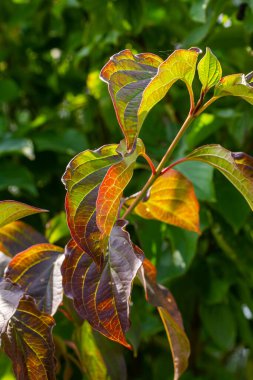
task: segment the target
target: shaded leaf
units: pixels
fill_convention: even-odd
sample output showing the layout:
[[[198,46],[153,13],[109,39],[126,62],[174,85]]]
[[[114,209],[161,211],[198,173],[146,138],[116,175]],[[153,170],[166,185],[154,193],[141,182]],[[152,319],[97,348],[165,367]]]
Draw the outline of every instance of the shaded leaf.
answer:
[[[139,271],[139,277],[143,284],[148,302],[157,307],[165,328],[168,338],[173,358],[174,370],[174,380],[178,380],[179,378],[186,369],[188,365],[188,360],[190,353],[190,345],[187,337],[184,331],[182,319],[173,296],[168,289],[156,282],[156,269],[149,260],[144,259],[142,270]]]
[[[196,65],[199,53],[202,52],[197,48],[192,48],[188,50],[180,49],[175,51],[160,65],[158,71],[156,75],[145,89],[143,93],[141,102],[140,106],[138,110],[138,120],[141,126],[148,113],[156,103],[158,103],[166,94],[172,86],[176,81],[181,80],[185,83],[188,89],[191,88],[195,73]]]
[[[110,232],[117,217],[121,197],[124,189],[132,177],[134,165],[137,157],[144,149],[142,141],[138,139],[137,146],[129,153],[126,152],[126,147],[123,142],[119,145],[107,145],[95,151],[88,150],[76,156],[69,164],[63,178],[67,190],[66,201],[66,205],[67,219],[71,234],[76,243],[88,254],[90,255],[97,264],[102,265],[103,260],[107,245]]]
[[[220,82],[215,86],[214,97],[218,98],[231,95],[234,96],[238,96],[240,97],[251,104],[253,104],[253,86],[251,80],[252,80],[251,73],[247,74],[249,75],[241,74],[234,74],[221,78]]]
[[[38,192],[36,186],[33,175],[31,173],[26,167],[13,161],[9,161],[1,164],[0,179],[0,190],[8,190],[12,194],[16,196],[21,194],[23,191],[28,194],[34,197],[38,196]],[[15,176],[12,174],[15,173]]]
[[[23,295],[23,292],[18,285],[13,284],[8,280],[3,279],[0,283],[0,346],[1,344],[1,337],[3,333],[4,333],[6,329],[10,319],[16,311],[16,310]]]
[[[46,212],[47,210],[42,209],[31,206],[28,205],[17,201],[10,200],[6,200],[4,201],[0,201],[0,227],[1,227],[7,224],[16,220],[24,217],[30,215],[42,212]]]
[[[193,231],[199,232],[199,206],[192,183],[183,175],[175,170],[171,169],[159,176],[151,187],[147,195],[147,199],[142,200],[135,208],[135,212],[142,217],[148,219],[155,219],[183,228]],[[127,203],[131,204],[135,198],[130,198]]]
[[[142,95],[144,90],[152,78],[156,75],[158,66],[164,61],[159,57],[150,53],[142,53],[134,56],[130,50],[124,50],[111,57],[108,63],[103,68],[100,75],[101,79],[108,83],[109,90],[114,106],[117,118],[126,139],[128,148],[131,148],[140,130],[141,126],[138,121],[137,111],[142,99]]]
[[[54,346],[51,332],[54,325],[54,319],[50,316],[44,313],[41,313],[36,307],[33,299],[28,296],[24,296],[20,301],[19,305],[17,310],[9,322],[7,330],[2,336],[4,350],[13,362],[13,369],[16,376],[17,380],[55,380],[55,371]]]
[[[245,153],[241,152],[231,152],[219,145],[214,144],[212,145],[206,145],[194,150],[191,154],[186,157],[186,160],[200,161],[205,162],[214,167],[218,169],[221,173],[227,177],[230,181],[244,197],[250,206],[253,211],[253,199],[252,195],[253,189],[253,158]]]
[[[5,277],[16,283],[28,294],[34,298],[40,311],[53,315],[56,311],[62,299],[63,294],[62,285],[61,267],[64,257],[62,248],[49,244],[35,244],[24,251],[17,254],[10,262],[5,272]]]
[[[201,59],[198,65],[198,73],[200,81],[202,84],[202,88],[204,92],[208,91],[209,89],[218,83],[221,78],[222,74],[222,69],[220,63],[216,57],[209,48],[206,48],[206,52],[205,56]]]
[[[132,283],[141,264],[143,259],[143,253],[131,243],[129,234],[125,230],[126,221],[119,220],[114,227],[110,236],[108,252],[105,258],[103,267],[100,270],[88,254],[80,249],[74,241],[70,241],[66,248],[66,257],[62,267],[63,281],[64,290],[66,295],[73,298],[75,307],[81,317],[88,320],[92,327],[110,339],[118,342],[130,348],[125,339],[124,334],[129,328],[129,305]]]
[[[27,224],[21,221],[16,221],[7,224],[0,229],[0,250],[6,255],[12,257],[18,253],[28,248],[32,245],[40,243],[48,243],[44,236]]]
[[[17,154],[21,154],[27,157],[28,159],[33,160],[35,159],[34,153],[33,144],[31,140],[23,138],[7,138],[0,142],[0,156],[6,155]]]

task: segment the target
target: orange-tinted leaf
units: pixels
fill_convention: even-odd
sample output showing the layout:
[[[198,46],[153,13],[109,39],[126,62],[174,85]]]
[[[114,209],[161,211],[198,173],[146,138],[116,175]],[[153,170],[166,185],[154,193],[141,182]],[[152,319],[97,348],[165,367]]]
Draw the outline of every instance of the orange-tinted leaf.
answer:
[[[140,202],[135,208],[135,212],[142,217],[148,219],[155,219],[192,231],[199,232],[199,206],[198,201],[195,195],[194,188],[191,182],[186,177],[176,170],[170,169],[160,176],[159,176],[151,187],[148,194],[147,198]],[[131,204],[135,198],[130,198],[127,202],[127,204]]]
[[[159,57],[150,53],[146,53],[135,55],[134,56],[130,50],[124,50],[111,57],[108,63],[102,68],[100,77],[108,84],[109,90],[113,103],[118,121],[126,138],[128,148],[131,148],[140,130],[141,126],[138,122],[137,113],[142,97],[143,91],[149,83],[151,79],[156,75],[158,66],[164,61]]]
[[[101,266],[103,261],[108,242],[109,235],[117,216],[120,201],[124,188],[128,183],[133,173],[134,164],[137,157],[144,149],[142,141],[138,140],[136,145],[130,153],[127,153],[124,141],[119,145],[107,145],[95,151],[88,150],[76,156],[69,164],[63,178],[67,190],[66,205],[67,219],[71,234],[73,238],[80,248],[90,255],[95,262]]]
[[[242,152],[231,152],[219,145],[213,144],[211,145],[206,145],[198,148],[185,158],[187,159],[185,160],[200,161],[204,162],[218,169],[241,193],[244,197],[253,211],[253,157],[250,156]]]
[[[238,96],[246,101],[251,104],[253,104],[253,93],[252,76],[252,72],[247,75],[241,74],[234,74],[227,76],[223,77],[215,87],[214,97],[218,98],[220,97],[232,95],[233,96]]]
[[[9,321],[6,332],[2,334],[3,348],[12,361],[13,365],[13,369],[16,376],[17,380],[55,380],[55,371],[54,346],[52,336],[52,329],[54,325],[54,319],[50,316],[44,313],[42,313],[37,309],[33,299],[28,296],[24,296],[20,301],[19,305],[15,313]]]
[[[143,263],[142,269],[139,273],[139,277],[143,284],[145,289],[148,302],[157,307],[164,325],[170,345],[173,358],[174,368],[174,380],[178,380],[179,378],[186,369],[188,365],[188,360],[190,353],[190,344],[184,330],[181,316],[174,299],[168,289],[156,282],[156,269],[149,260],[145,259]]]
[[[81,250],[74,241],[70,241],[66,248],[66,258],[62,266],[63,282],[64,291],[67,296],[73,298],[75,307],[81,317],[88,320],[92,327],[110,339],[118,342],[127,347],[130,347],[125,339],[124,334],[129,327],[129,305],[132,283],[141,264],[143,259],[143,254],[140,250],[136,251],[135,247],[131,242],[129,235],[125,230],[126,221],[119,220],[114,227],[110,237],[108,250],[103,267],[99,269],[87,253]]]
[[[201,51],[197,48],[192,48],[188,50],[180,49],[175,51],[160,65],[156,76],[152,79],[143,92],[142,98],[138,112],[138,122],[141,127],[148,113],[153,107],[157,103],[163,98],[172,86],[176,81],[181,80],[185,83],[188,88],[192,87],[192,83],[194,78],[198,56]]]
[[[11,200],[7,200],[3,201],[0,201],[0,227],[1,227],[7,224],[16,220],[24,217],[30,215],[42,212],[47,212],[47,210],[41,209],[19,202]]]
[[[56,311],[62,299],[63,293],[62,285],[61,266],[64,258],[63,249],[54,245],[45,243],[34,245],[19,253],[11,260],[6,269],[5,273],[5,277],[17,284],[28,294],[34,298],[39,309],[40,310],[49,314],[53,315]]]
[[[8,325],[9,321],[15,312],[23,295],[23,292],[18,285],[13,284],[8,280],[3,279],[0,283],[0,347],[1,345],[1,337],[2,335],[5,331]]]
[[[32,245],[40,243],[46,243],[47,241],[43,235],[38,232],[30,226],[25,223],[21,221],[16,221],[6,225],[0,229],[0,251],[6,255],[12,257],[18,253],[26,249]]]

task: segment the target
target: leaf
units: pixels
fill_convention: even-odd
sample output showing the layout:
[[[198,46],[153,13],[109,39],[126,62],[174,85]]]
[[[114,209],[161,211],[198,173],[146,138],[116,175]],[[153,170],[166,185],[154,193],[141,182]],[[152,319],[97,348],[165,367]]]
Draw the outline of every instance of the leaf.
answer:
[[[76,243],[99,265],[102,265],[103,259],[107,245],[110,232],[116,219],[121,198],[124,188],[128,183],[132,177],[134,165],[137,157],[144,149],[142,141],[138,139],[137,146],[133,148],[132,152],[127,153],[123,141],[119,146],[115,145],[107,145],[95,151],[88,150],[76,156],[69,164],[63,177],[63,181],[67,189],[66,204],[67,219],[71,234]]]
[[[7,200],[3,201],[0,201],[0,227],[1,227],[7,224],[16,220],[24,217],[30,215],[42,212],[47,212],[47,210],[36,208],[20,202],[11,200]]]
[[[129,348],[129,344],[125,340],[124,333],[129,329],[129,306],[132,283],[141,264],[143,259],[143,255],[142,251],[134,246],[131,241],[128,233],[125,229],[126,223],[124,220],[118,220],[112,231],[109,242],[108,252],[105,258],[103,267],[100,270],[88,254],[80,249],[72,239],[66,247],[66,257],[62,266],[63,284],[65,293],[68,297],[73,298],[75,307],[81,317],[88,320],[92,327],[110,339],[116,341]]]
[[[16,221],[7,224],[0,229],[0,250],[6,255],[12,257],[18,253],[28,248],[32,245],[40,243],[48,243],[44,236],[27,224],[21,221]]]
[[[195,22],[206,23],[206,11],[210,0],[194,0],[192,3],[190,10],[190,15],[191,19],[195,21]]]
[[[206,48],[206,52],[205,56],[201,59],[198,65],[198,73],[200,81],[202,84],[202,92],[206,92],[220,81],[222,74],[222,69],[220,63],[216,57],[212,52],[210,48]]]
[[[142,217],[148,219],[155,219],[192,231],[199,232],[199,206],[192,183],[183,175],[174,169],[171,169],[159,176],[151,187],[147,195],[147,199],[142,200],[135,208],[135,212]],[[127,204],[131,204],[135,198],[130,198]]]
[[[156,282],[156,269],[149,260],[145,259],[143,263],[142,269],[139,273],[139,277],[144,286],[148,302],[157,307],[166,331],[168,338],[173,358],[174,370],[174,380],[178,380],[179,378],[186,369],[188,365],[188,360],[190,353],[190,344],[184,330],[181,316],[174,299],[168,289]]]
[[[38,190],[37,190],[33,175],[31,173],[26,167],[21,165],[16,162],[8,160],[10,161],[1,164],[0,179],[0,190],[8,190],[12,194],[16,196],[21,194],[21,189],[26,194],[32,195],[34,197],[38,196]],[[15,173],[15,176],[12,174]]]
[[[192,84],[195,74],[196,65],[199,53],[202,51],[197,48],[192,48],[188,50],[180,49],[175,51],[160,65],[158,71],[156,75],[145,89],[143,93],[141,103],[138,110],[138,122],[141,127],[148,113],[156,103],[158,103],[166,94],[172,86],[176,81],[181,80],[185,83],[188,89],[191,88]]]
[[[103,68],[100,75],[101,79],[108,83],[109,90],[113,103],[118,121],[121,128],[126,139],[128,150],[132,147],[135,140],[139,133],[141,126],[138,121],[137,111],[142,99],[142,95],[144,90],[152,78],[156,75],[158,66],[164,61],[159,57],[150,53],[144,53],[136,55],[133,55],[131,51],[127,49],[120,52],[112,56],[107,64]]]
[[[220,82],[215,86],[214,97],[218,98],[231,95],[240,97],[249,103],[253,105],[253,89],[251,73],[247,75],[243,74],[234,74],[221,78]]]
[[[17,308],[21,298],[22,298],[23,294],[23,292],[18,285],[16,285],[12,284],[9,280],[3,279],[0,283],[0,347],[1,345],[1,337],[3,333],[4,333],[6,329],[10,319],[16,311]]]
[[[5,138],[0,143],[0,156],[15,154],[21,154],[28,158],[28,159],[33,160],[35,159],[33,144],[31,140],[30,139],[22,138]]]
[[[1,77],[0,84],[0,104],[4,102],[10,102],[16,99],[19,95],[20,91],[15,81],[11,79],[2,79]]]
[[[241,193],[244,197],[253,211],[253,199],[252,195],[253,189],[253,158],[245,153],[241,152],[231,152],[219,145],[214,144],[212,145],[206,145],[196,149],[191,154],[186,157],[186,160],[200,161],[205,162],[214,167],[218,169]]]
[[[63,261],[64,257],[62,248],[49,244],[43,243],[45,244],[37,244],[30,247],[24,251],[19,253],[11,260],[6,269],[5,273],[5,277],[17,284],[28,294],[35,299],[38,309],[51,315],[55,313],[62,300],[63,293],[62,286],[61,265]]]
[[[5,277],[17,284],[28,294],[35,299],[37,305],[39,310],[51,315],[55,313],[62,300],[63,292],[62,285],[61,266],[64,259],[63,249],[54,245],[45,243],[43,244],[37,244],[30,247],[24,251],[17,254],[10,262],[5,271]]]
[[[62,211],[54,216],[54,217],[47,222],[46,227],[46,236],[49,242],[53,244],[63,238],[69,237],[69,231],[68,226],[66,220],[66,216],[65,212]]]
[[[55,380],[55,371],[54,346],[52,336],[52,329],[55,323],[53,318],[45,313],[41,313],[36,307],[33,299],[28,296],[24,296],[20,301],[19,305],[17,310],[10,320],[8,326],[7,331],[2,335],[4,352],[5,351],[12,361],[13,365],[13,369],[16,376],[17,380]]]

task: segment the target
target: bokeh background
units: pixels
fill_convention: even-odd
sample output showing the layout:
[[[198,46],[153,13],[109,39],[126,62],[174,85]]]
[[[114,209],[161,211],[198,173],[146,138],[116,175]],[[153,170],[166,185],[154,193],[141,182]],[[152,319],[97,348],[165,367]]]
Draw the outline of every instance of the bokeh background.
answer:
[[[175,48],[210,47],[220,60],[224,75],[240,72],[247,73],[253,70],[253,1],[233,0],[40,0],[0,0],[0,199],[14,199],[50,210],[48,215],[27,218],[55,244],[64,244],[68,239],[64,210],[65,191],[60,179],[69,160],[77,153],[88,148],[94,149],[108,143],[118,142],[122,139],[106,84],[99,80],[99,72],[111,55],[126,48],[139,52],[153,52],[165,59]],[[177,168],[192,180],[201,205],[201,236],[157,222],[146,221],[132,215],[130,230],[135,241],[144,249],[145,253],[157,266],[159,281],[171,289],[178,303],[192,348],[189,368],[182,380],[252,380],[253,376],[253,219],[249,208],[239,193],[217,172],[203,164],[187,163]],[[134,347],[133,353],[105,341],[96,335],[100,347],[106,345],[104,352],[111,359],[110,370],[112,380],[159,380],[172,379],[173,368],[165,332],[156,311],[145,302],[142,290],[134,286],[131,312],[132,326],[127,336]],[[253,156],[253,107],[239,99],[227,97],[218,101],[195,122],[174,154],[174,158],[180,157],[197,146],[208,143],[219,143],[231,151],[244,151]],[[178,83],[151,112],[145,122],[140,136],[145,142],[149,155],[158,162],[175,135],[187,114],[189,106],[188,94],[183,84]],[[72,346],[65,343],[73,340],[73,325],[58,311],[55,331],[58,362],[58,379],[72,379],[105,380],[102,370],[94,375],[89,366],[92,360],[87,353],[91,348],[87,334],[81,339],[83,350],[83,363],[87,373],[82,375],[75,361],[75,353]],[[145,163],[140,161],[136,168],[133,184],[126,190],[129,194],[140,189],[147,176]],[[13,380],[8,359],[0,353],[0,380]],[[197,80],[194,89],[200,90]]]

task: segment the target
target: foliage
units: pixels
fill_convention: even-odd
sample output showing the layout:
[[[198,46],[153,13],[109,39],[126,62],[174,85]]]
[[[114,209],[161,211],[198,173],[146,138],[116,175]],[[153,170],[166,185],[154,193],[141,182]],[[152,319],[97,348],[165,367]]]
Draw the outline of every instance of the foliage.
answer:
[[[75,249],[69,242],[68,260],[78,257],[91,275],[95,267],[88,253],[94,251],[99,270],[96,274],[99,286],[110,283],[107,276],[115,273],[110,266],[110,256],[117,268],[118,239],[125,241],[133,260],[128,283],[119,300],[112,298],[114,284],[110,284],[110,293],[99,292],[97,300],[103,302],[109,293],[110,316],[115,314],[115,307],[124,305],[124,296],[128,301],[118,320],[124,321],[122,333],[126,329],[129,311],[132,324],[126,337],[138,359],[125,349],[124,358],[118,345],[109,342],[81,322],[70,300],[66,297],[55,315],[54,342],[57,359],[57,378],[111,379],[126,378],[126,359],[129,378],[148,378],[162,379],[173,375],[160,322],[153,308],[145,303],[139,285],[132,288],[131,304],[128,298],[132,280],[143,255],[134,243],[138,244],[157,268],[158,282],[171,288],[181,311],[192,349],[189,366],[182,379],[250,379],[252,362],[251,303],[252,283],[252,222],[249,208],[243,199],[213,167],[217,167],[238,189],[251,205],[252,199],[251,174],[252,158],[238,151],[252,152],[252,107],[235,97],[240,97],[252,104],[252,75],[232,74],[252,71],[252,5],[217,1],[178,1],[178,7],[173,7],[167,2],[123,2],[96,2],[66,1],[48,2],[23,0],[1,2],[1,48],[0,67],[1,137],[0,152],[1,156],[0,189],[2,199],[13,197],[24,202],[45,207],[54,214],[28,217],[40,231],[47,221],[45,234],[49,242],[39,233],[15,217],[0,229],[1,273],[7,264],[13,281],[21,284],[21,288],[13,285],[12,291],[20,305],[8,306],[10,312],[9,333],[2,339],[11,357],[8,340],[18,336],[20,325],[28,327],[24,308],[32,311],[47,328],[42,333],[50,337],[54,317],[46,317],[45,312],[54,314],[62,296],[56,289],[57,300],[54,312],[50,307],[46,285],[38,291],[36,282],[44,279],[44,269],[47,284],[55,273],[59,278],[59,266],[63,257],[61,249],[53,244],[65,245],[70,237],[61,211],[64,192],[58,181],[70,156],[79,153],[69,166],[64,179],[73,213],[67,215],[73,239],[79,244]],[[198,200],[200,204],[200,220],[195,220],[193,231],[201,230],[201,235],[177,227],[184,227],[163,206],[157,214],[157,199],[153,204],[152,189],[155,195],[157,181],[150,187],[152,196],[136,205],[138,215],[128,215],[132,244],[124,223],[114,225],[123,189],[127,195],[138,192],[146,182],[146,159],[154,174],[157,164],[174,138],[188,107],[187,93],[179,80],[166,97],[150,111],[173,84],[166,66],[180,51],[173,52],[175,48],[188,48],[193,45],[210,46],[223,64],[223,80],[219,62],[209,49],[197,65],[200,82],[193,80],[194,94],[201,93],[200,102],[195,105],[195,120],[173,152],[170,167],[159,176],[162,186],[175,171],[177,181],[184,183],[184,194],[193,194],[188,206],[196,217]],[[102,72],[103,79],[107,81],[121,127],[126,137],[126,143],[111,145],[111,158],[100,157],[105,166],[102,173],[91,168],[91,183],[83,169],[74,173],[73,164],[99,155],[107,150],[78,152],[121,139],[105,87],[98,79],[98,72],[109,56],[122,48],[130,49],[117,56],[128,55],[123,69],[131,72],[118,76],[116,67],[109,73]],[[171,312],[159,295],[164,286],[149,282],[147,271],[137,276],[144,284],[149,302],[158,308],[169,337],[175,364],[178,353],[173,334],[180,337],[181,319],[171,319]],[[77,266],[72,281],[63,285],[74,297],[77,310],[90,321],[92,312],[80,298],[79,289],[81,267]],[[191,90],[193,64],[189,66],[185,63],[178,73],[173,71],[174,79],[184,79],[193,101]],[[50,341],[38,372],[42,375],[55,365]],[[13,263],[18,263],[24,252],[30,258],[29,269],[22,274],[13,272]],[[209,100],[213,85],[215,101],[212,113],[206,109],[200,114],[203,99]],[[83,217],[95,210],[98,216],[90,222],[87,235],[83,235]],[[28,363],[22,375],[28,377],[30,361],[15,354],[18,372],[20,363]],[[176,367],[175,377],[185,369],[188,355],[185,343],[185,356]],[[41,273],[30,290],[23,283],[35,273]],[[25,348],[26,331],[19,343],[35,364],[38,359]],[[84,190],[95,186],[90,210]],[[107,337],[111,330],[104,322],[109,315],[103,312],[104,302],[100,312]],[[133,141],[139,133],[146,145],[146,153],[139,140],[137,150]],[[157,86],[160,79],[166,80],[166,91],[162,94]],[[3,378],[11,376],[4,356],[3,361]],[[181,204],[172,200],[170,206],[178,214]],[[104,258],[102,254],[109,241],[113,248]],[[125,205],[131,206],[137,195],[126,198]],[[34,329],[33,341],[40,345],[38,330]],[[192,57],[199,55],[199,50],[193,49],[185,53]],[[155,205],[151,215],[146,207],[148,203]],[[7,295],[10,284],[1,281]],[[136,54],[137,51],[151,51],[155,54]],[[155,73],[159,79],[149,85]],[[106,218],[109,209],[113,210],[110,219]],[[153,287],[156,295],[152,298],[150,292]],[[112,68],[113,58],[106,64]],[[114,192],[113,177],[118,188]],[[163,193],[167,204],[169,194]],[[201,143],[210,147],[197,148]],[[71,176],[76,176],[74,188]],[[233,168],[233,176],[226,171]],[[71,256],[71,248],[78,254]],[[129,184],[135,167],[134,179]],[[136,106],[142,111],[136,115]],[[94,354],[99,359],[94,364]],[[162,223],[150,219],[161,219]],[[152,163],[147,153],[153,157]]]

